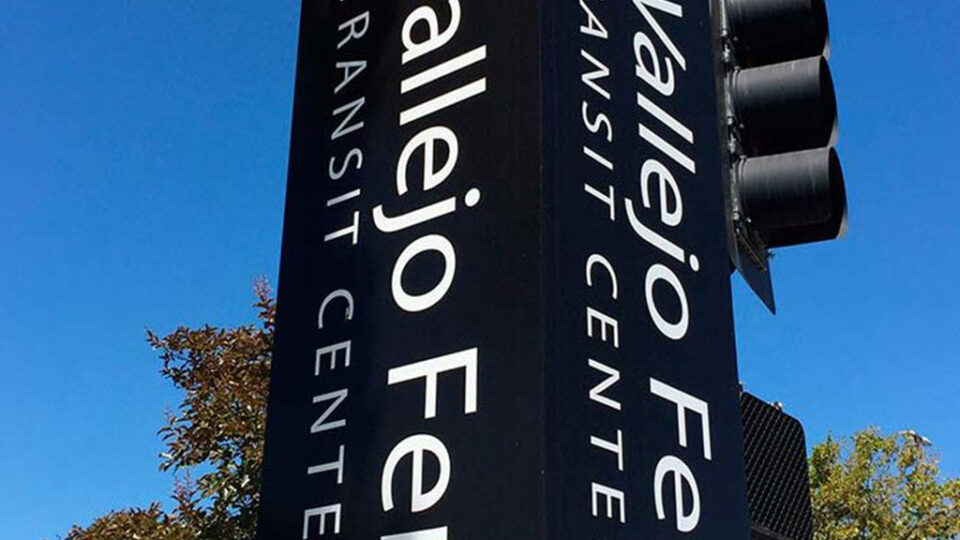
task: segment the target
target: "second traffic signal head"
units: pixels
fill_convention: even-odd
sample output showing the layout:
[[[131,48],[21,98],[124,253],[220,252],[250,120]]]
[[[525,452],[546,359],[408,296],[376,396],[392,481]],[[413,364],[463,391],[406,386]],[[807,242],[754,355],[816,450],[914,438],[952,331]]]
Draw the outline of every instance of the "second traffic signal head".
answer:
[[[837,106],[832,78],[827,61],[821,56],[735,71],[730,77],[730,89],[734,114],[741,127],[741,143],[748,155],[765,155],[773,153],[816,148],[829,145],[837,124]]]

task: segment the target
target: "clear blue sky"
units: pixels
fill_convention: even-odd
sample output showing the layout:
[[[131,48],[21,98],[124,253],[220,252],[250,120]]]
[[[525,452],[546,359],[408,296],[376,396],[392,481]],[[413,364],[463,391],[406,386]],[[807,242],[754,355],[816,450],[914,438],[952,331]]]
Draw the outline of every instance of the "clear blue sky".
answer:
[[[260,274],[275,280],[277,272],[299,4],[296,0],[242,1],[0,0],[0,407],[0,520],[3,538],[33,540],[54,536],[109,510],[166,498],[171,479],[157,471],[159,442],[155,434],[178,397],[157,375],[156,357],[143,342],[145,327],[167,332],[180,323],[233,325],[250,319],[251,283]],[[878,424],[888,432],[912,427],[935,441],[951,474],[960,475],[960,146],[960,4],[955,0],[833,0],[834,68],[841,105],[842,145],[852,204],[852,230],[844,242],[783,251],[775,262],[780,314],[772,318],[737,280],[735,287],[742,379],[760,396],[781,401],[806,424],[810,440]]]

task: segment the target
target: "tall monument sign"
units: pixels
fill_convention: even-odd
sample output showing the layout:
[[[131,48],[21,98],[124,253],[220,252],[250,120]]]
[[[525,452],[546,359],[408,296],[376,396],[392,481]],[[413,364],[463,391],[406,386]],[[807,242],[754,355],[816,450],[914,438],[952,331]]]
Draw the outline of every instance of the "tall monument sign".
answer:
[[[748,530],[727,244],[724,148],[718,105],[717,15],[706,0],[304,0],[303,7],[259,538],[265,540],[363,539],[368,540],[747,539]]]

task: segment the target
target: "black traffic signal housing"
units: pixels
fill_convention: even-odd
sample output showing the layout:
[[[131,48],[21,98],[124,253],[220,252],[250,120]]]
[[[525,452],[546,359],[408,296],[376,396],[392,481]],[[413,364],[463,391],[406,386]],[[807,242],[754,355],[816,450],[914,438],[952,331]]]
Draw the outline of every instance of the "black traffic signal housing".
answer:
[[[782,406],[771,405],[745,391],[740,396],[741,419],[743,431],[745,465],[747,478],[747,487],[751,524],[751,540],[813,540],[813,520],[804,429],[799,421],[783,412]]]
[[[837,138],[837,102],[828,61],[829,29],[825,0],[719,0],[722,104],[729,161],[728,180],[728,240],[732,262],[771,311],[776,311],[770,272],[770,249],[835,239],[842,235],[846,228],[847,202],[842,167],[834,146]]]

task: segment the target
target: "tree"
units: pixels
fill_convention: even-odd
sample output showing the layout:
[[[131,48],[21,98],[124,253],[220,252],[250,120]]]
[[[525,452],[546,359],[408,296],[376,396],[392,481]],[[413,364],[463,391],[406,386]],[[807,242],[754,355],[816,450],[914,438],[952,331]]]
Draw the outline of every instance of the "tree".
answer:
[[[259,494],[269,377],[275,316],[275,305],[268,286],[261,279],[255,287],[258,324],[228,329],[206,326],[197,329],[182,327],[162,338],[148,330],[147,339],[162,361],[161,374],[185,394],[176,412],[169,412],[166,424],[160,431],[167,450],[162,454],[161,470],[174,472],[174,510],[166,512],[156,503],[145,509],[131,509],[111,513],[97,520],[87,528],[74,527],[65,540],[246,540],[254,538]],[[191,471],[203,471],[195,482],[191,476]]]
[[[176,517],[169,515],[162,510],[159,504],[155,503],[145,509],[135,509],[113,512],[97,520],[87,529],[74,528],[66,538],[80,540],[191,540],[197,536],[188,526],[180,522]]]
[[[960,479],[942,480],[938,461],[929,448],[930,442],[913,432],[904,432],[899,435],[884,437],[875,429],[869,429],[855,435],[852,439],[838,441],[831,437],[814,449],[810,461],[810,478],[816,540],[950,540],[960,536]]]

